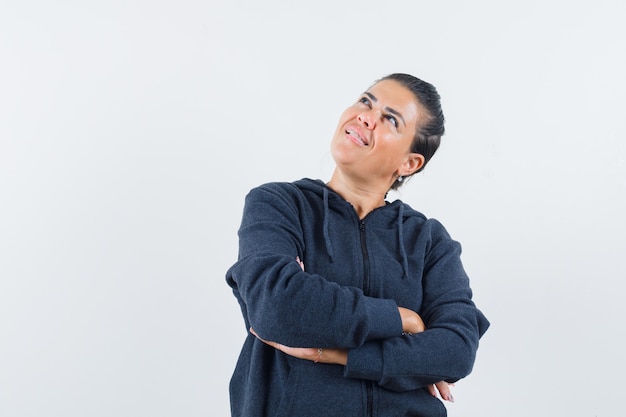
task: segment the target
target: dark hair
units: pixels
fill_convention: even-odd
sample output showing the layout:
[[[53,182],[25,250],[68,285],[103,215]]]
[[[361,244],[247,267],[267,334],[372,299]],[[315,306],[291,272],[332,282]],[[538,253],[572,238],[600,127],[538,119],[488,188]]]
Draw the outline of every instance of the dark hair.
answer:
[[[417,126],[414,138],[411,147],[411,152],[423,155],[424,159],[424,164],[417,172],[422,171],[439,147],[441,139],[445,131],[444,124],[445,119],[441,108],[440,97],[435,87],[431,84],[413,76],[408,74],[398,73],[393,73],[378,80],[376,83],[386,80],[393,80],[401,84],[413,93],[418,101],[428,112],[426,120]],[[406,181],[407,177],[402,181],[396,181],[392,184],[391,189],[396,190]]]

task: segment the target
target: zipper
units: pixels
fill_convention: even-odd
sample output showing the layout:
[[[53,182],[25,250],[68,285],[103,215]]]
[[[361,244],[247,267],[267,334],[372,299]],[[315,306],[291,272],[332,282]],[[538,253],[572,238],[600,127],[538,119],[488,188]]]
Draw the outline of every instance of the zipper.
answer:
[[[366,296],[369,296],[370,288],[369,265],[369,258],[365,238],[365,222],[362,220],[360,220],[359,229],[360,227],[360,239],[361,247],[363,258],[363,291]]]
[[[365,233],[365,224],[364,220],[360,220],[359,223],[361,248],[363,257],[363,292],[366,296],[369,295],[370,289],[369,262],[369,258],[366,244]],[[366,417],[373,417],[373,381],[365,381],[366,387]]]

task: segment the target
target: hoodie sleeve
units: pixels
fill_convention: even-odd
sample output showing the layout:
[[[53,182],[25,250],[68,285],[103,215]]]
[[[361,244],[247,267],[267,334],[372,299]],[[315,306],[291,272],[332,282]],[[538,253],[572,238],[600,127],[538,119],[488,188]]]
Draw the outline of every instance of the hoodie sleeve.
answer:
[[[459,243],[451,239],[441,224],[433,220],[429,220],[431,231],[422,283],[424,298],[420,314],[425,323],[427,330],[419,334],[394,337],[385,340],[369,341],[362,346],[349,351],[348,363],[345,369],[345,377],[365,379],[376,381],[383,387],[397,391],[403,391],[415,389],[444,380],[450,382],[456,381],[468,375],[472,370],[480,338],[489,327],[489,322],[473,302],[469,281],[460,261],[461,247]]]
[[[226,279],[239,301],[247,327],[251,326],[263,338],[296,347],[336,347],[351,348],[362,346],[366,341],[401,334],[402,325],[396,302],[392,300],[366,297],[360,289],[341,286],[325,279],[321,276],[304,272],[296,260],[296,256],[302,256],[304,248],[297,191],[294,186],[264,186],[253,189],[246,197],[239,234],[239,259],[227,272]]]

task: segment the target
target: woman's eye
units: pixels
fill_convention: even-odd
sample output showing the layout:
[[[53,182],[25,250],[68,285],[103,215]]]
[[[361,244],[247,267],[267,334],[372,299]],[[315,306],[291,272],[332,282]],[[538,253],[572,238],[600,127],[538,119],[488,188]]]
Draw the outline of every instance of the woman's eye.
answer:
[[[389,115],[384,116],[392,123],[394,127],[398,127],[398,123],[397,119],[393,116]]]
[[[358,102],[367,105],[369,107],[371,107],[371,103],[369,98],[365,97],[361,97]]]

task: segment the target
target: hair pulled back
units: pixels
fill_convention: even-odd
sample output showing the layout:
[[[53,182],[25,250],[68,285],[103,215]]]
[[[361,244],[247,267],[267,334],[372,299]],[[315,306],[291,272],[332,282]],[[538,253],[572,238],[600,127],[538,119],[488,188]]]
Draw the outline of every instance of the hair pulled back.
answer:
[[[415,135],[410,148],[411,152],[421,154],[424,158],[424,164],[415,173],[422,171],[439,147],[443,135],[445,131],[444,123],[445,121],[440,100],[440,96],[435,87],[431,84],[411,75],[402,73],[393,73],[378,80],[376,83],[386,80],[393,80],[401,84],[413,93],[417,100],[425,109],[427,113],[425,120],[416,127]],[[406,177],[400,181],[397,180],[392,184],[391,189],[396,190],[406,181]]]

